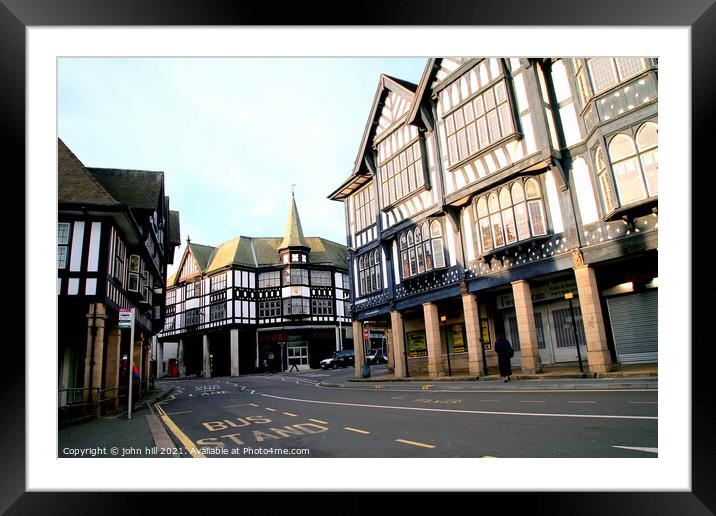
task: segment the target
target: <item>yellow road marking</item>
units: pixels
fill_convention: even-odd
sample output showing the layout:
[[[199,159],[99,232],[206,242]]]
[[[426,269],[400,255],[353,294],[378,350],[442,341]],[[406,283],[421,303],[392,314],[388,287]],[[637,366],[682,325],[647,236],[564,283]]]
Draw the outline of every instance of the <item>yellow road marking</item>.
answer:
[[[434,385],[424,385],[420,388],[423,390],[428,390]]]
[[[179,440],[188,452],[195,458],[206,458],[204,454],[199,451],[197,447],[190,438],[183,433],[166,414],[162,408],[155,405],[160,413],[160,416],[168,428]]]
[[[309,419],[309,421],[310,421],[323,424],[327,424],[329,423],[321,420],[315,419]]]
[[[283,414],[288,415],[286,416],[297,417],[297,415],[292,413],[287,412],[283,412]]]
[[[349,427],[344,427],[344,430],[362,434],[371,434],[369,433],[371,432],[362,430]]]
[[[434,448],[437,446],[416,442],[400,439],[396,439],[396,442],[398,442],[415,446],[427,448]]]

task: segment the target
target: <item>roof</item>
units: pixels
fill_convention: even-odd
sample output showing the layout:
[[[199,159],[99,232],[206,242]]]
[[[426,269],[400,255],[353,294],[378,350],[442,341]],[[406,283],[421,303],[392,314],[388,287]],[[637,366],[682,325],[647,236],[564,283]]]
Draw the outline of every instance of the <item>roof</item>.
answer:
[[[58,202],[108,206],[120,204],[82,163],[68,147],[58,137]]]
[[[288,218],[284,233],[284,237],[280,245],[279,249],[286,249],[290,247],[310,247],[306,242],[304,237],[296,204],[295,198],[292,194]]]
[[[202,271],[207,269],[216,249],[213,247],[189,242],[188,246],[197,263],[199,267]]]
[[[164,173],[160,171],[154,171],[123,169],[95,168],[88,168],[107,191],[116,199],[134,209],[143,209],[154,210],[159,206],[163,193]]]
[[[180,217],[178,211],[169,210],[169,243],[175,245],[181,245],[180,226]]]
[[[381,74],[378,83],[374,98],[351,174],[348,178],[344,180],[340,187],[328,195],[329,199],[341,201],[372,179],[372,171],[367,170],[364,158],[370,146],[369,144],[376,134],[386,97],[392,92],[404,98],[409,103],[408,112],[409,114],[415,98],[415,92],[418,86],[410,82],[383,74]]]

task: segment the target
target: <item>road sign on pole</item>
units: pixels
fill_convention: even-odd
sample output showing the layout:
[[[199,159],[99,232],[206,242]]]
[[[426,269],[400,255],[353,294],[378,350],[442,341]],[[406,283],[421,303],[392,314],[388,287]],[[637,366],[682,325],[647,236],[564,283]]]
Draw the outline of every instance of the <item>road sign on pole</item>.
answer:
[[[120,319],[120,328],[130,328],[130,341],[128,390],[128,419],[131,419],[132,413],[132,401],[133,379],[133,372],[134,364],[133,366],[134,343],[134,330],[135,309],[120,309],[119,315]]]

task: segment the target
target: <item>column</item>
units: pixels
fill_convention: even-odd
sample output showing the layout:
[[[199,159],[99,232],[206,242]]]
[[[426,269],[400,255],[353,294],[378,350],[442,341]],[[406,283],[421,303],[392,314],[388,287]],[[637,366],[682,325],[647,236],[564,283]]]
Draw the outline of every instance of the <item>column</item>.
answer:
[[[362,378],[362,368],[365,362],[365,358],[363,334],[363,324],[359,321],[352,321],[353,330],[354,352],[355,362],[354,377],[357,379]]]
[[[239,329],[230,329],[230,348],[231,370],[231,376],[235,377],[239,376]]]
[[[336,336],[335,342],[336,342],[335,350],[340,352],[341,348],[342,338],[341,331],[342,333],[342,329],[340,326],[336,326],[335,330]]]
[[[207,334],[204,334],[202,339],[203,349],[203,364],[202,368],[203,372],[203,376],[206,378],[210,378],[211,376],[210,355],[209,350],[209,339]]]
[[[184,361],[184,343],[183,339],[179,339],[177,350],[177,358],[178,372],[180,377],[186,377],[186,369]]]
[[[142,391],[141,386],[143,362],[143,336],[142,332],[137,333],[135,329],[135,340],[133,350],[133,365],[137,367],[139,375],[138,385],[133,387],[133,395],[135,402],[142,399]],[[134,381],[133,371],[132,373],[132,381]]]
[[[512,282],[513,294],[514,298],[521,352],[521,368],[523,373],[529,374],[542,373],[542,368],[541,359],[539,353],[538,342],[536,332],[530,286],[528,282],[523,280]]]
[[[481,334],[479,312],[477,297],[473,294],[467,293],[462,296],[463,310],[467,336],[469,372],[470,376],[479,376],[483,374],[483,354],[484,352],[480,338]]]
[[[433,303],[423,303],[426,337],[428,353],[428,375],[431,377],[438,377],[442,372],[442,364],[441,341],[438,311],[437,306]]]
[[[88,322],[87,341],[85,357],[84,378],[84,389],[101,389],[102,385],[102,377],[104,346],[104,333],[106,316],[105,305],[101,303],[90,303],[87,316]],[[83,398],[87,403],[92,402],[96,403],[98,400],[98,390],[88,390],[84,392]],[[98,403],[94,410],[99,410],[100,406]]]
[[[113,327],[108,331],[107,350],[105,360],[105,389],[108,391],[105,395],[106,398],[114,398],[119,395],[118,386],[119,388],[121,335],[122,330],[117,327]],[[118,400],[115,399],[105,403],[105,411],[111,411],[117,408]]]
[[[157,339],[156,348],[157,378],[163,378],[166,374],[164,366],[164,342]]]
[[[395,378],[404,378],[406,375],[406,363],[405,348],[404,327],[402,315],[399,311],[395,310],[391,312],[391,344],[393,355],[394,374]]]
[[[389,372],[395,372],[395,362],[393,348],[394,347],[392,335],[392,331],[389,327],[384,330],[385,339],[386,351],[388,358],[388,362],[387,364]]]
[[[598,373],[610,372],[613,368],[611,357],[608,347],[597,283],[594,269],[585,264],[574,269],[578,289],[579,301],[586,340],[589,372]]]

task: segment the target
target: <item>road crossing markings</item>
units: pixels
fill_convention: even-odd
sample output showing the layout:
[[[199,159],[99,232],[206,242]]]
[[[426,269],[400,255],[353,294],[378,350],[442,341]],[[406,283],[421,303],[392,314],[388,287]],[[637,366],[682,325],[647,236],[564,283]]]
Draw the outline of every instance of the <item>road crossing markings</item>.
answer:
[[[431,449],[436,447],[437,446],[417,442],[401,439],[397,439],[394,441],[401,443],[415,446],[420,447],[427,448]]]
[[[363,430],[350,427],[344,427],[344,431],[345,430],[361,434],[370,434],[371,432]]]
[[[650,453],[658,454],[658,448],[642,447],[638,447],[618,446],[613,446],[611,447],[629,450],[642,451]]]
[[[297,415],[292,413],[287,412],[283,412],[283,414],[291,417],[297,417]]]
[[[307,419],[310,421],[322,424],[328,424],[328,422],[322,421],[323,420],[313,419]]]
[[[476,414],[506,416],[558,417],[569,418],[602,419],[655,420],[659,419],[655,416],[609,415],[591,414],[540,413],[524,412],[513,412],[487,411],[460,409],[452,409],[396,406],[363,404],[300,399],[264,394],[260,395],[271,398],[297,402],[320,404],[369,408],[416,411],[421,411],[451,413]]]

